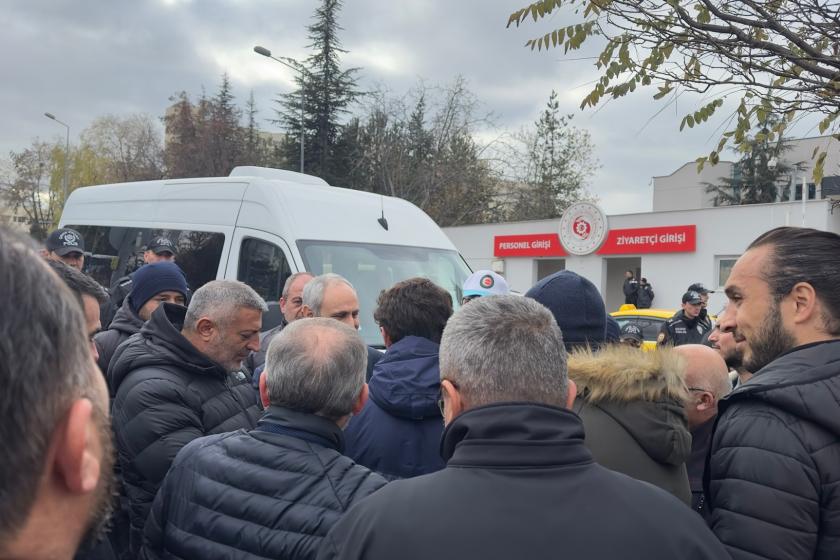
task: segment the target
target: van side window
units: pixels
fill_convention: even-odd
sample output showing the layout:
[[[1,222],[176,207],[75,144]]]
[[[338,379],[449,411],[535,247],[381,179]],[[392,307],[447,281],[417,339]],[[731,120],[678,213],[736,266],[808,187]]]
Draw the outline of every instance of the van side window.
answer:
[[[279,300],[285,280],[292,274],[290,267],[282,249],[272,243],[257,238],[245,238],[242,242],[239,255],[238,274],[237,279],[249,285],[267,302],[275,302]]]
[[[106,226],[77,225],[69,224],[67,226],[79,231],[84,238],[86,250],[90,253],[85,260],[85,272],[106,288],[111,288],[122,278],[128,275],[144,264],[143,255],[147,243],[154,238],[159,236],[168,237],[177,247],[176,263],[185,273],[189,288],[194,291],[208,282],[216,279],[223,249],[225,237],[223,233],[188,230]]]

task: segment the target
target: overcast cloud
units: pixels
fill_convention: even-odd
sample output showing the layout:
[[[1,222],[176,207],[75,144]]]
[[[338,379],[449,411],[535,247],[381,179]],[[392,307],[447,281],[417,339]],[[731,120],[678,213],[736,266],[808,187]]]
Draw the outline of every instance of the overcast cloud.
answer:
[[[169,97],[183,89],[195,97],[203,87],[212,95],[223,72],[228,72],[241,105],[252,89],[262,118],[271,118],[274,94],[292,89],[292,74],[281,65],[252,52],[253,45],[263,45],[279,55],[303,59],[308,55],[306,30],[317,2],[310,0],[182,0],[90,1],[0,0],[5,29],[0,35],[0,72],[4,85],[0,90],[0,153],[23,149],[36,137],[43,139],[63,138],[64,129],[42,116],[46,110],[70,125],[72,140],[99,115],[141,112],[160,117],[170,102]],[[592,177],[590,187],[608,214],[648,211],[651,207],[651,176],[670,174],[684,163],[708,152],[716,143],[712,127],[678,133],[679,118],[671,108],[642,128],[663,105],[651,100],[652,91],[644,90],[595,111],[576,109],[588,89],[583,85],[597,77],[591,61],[567,61],[560,50],[538,54],[522,47],[526,39],[566,23],[558,18],[519,29],[505,29],[508,14],[527,2],[492,0],[399,0],[346,0],[340,19],[346,65],[361,67],[362,87],[383,84],[395,93],[404,93],[421,79],[430,84],[448,84],[458,75],[464,76],[486,112],[492,112],[499,127],[512,131],[535,120],[553,88],[559,92],[564,111],[575,114],[572,124],[590,130],[602,168]],[[686,103],[679,109],[692,110],[697,106]]]

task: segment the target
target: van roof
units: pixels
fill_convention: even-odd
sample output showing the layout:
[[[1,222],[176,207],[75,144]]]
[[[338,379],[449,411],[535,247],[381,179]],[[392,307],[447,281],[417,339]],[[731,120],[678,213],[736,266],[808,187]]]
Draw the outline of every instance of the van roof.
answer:
[[[166,228],[207,226],[211,228],[239,226],[260,230],[278,235],[290,243],[303,239],[418,246],[455,250],[454,245],[428,216],[413,204],[398,198],[331,186],[319,178],[288,171],[249,167],[235,168],[230,177],[164,180],[94,186],[77,189],[70,196],[61,218],[61,224],[90,225],[94,224],[115,225],[143,224],[149,227]],[[383,213],[388,225],[387,230],[379,223]]]

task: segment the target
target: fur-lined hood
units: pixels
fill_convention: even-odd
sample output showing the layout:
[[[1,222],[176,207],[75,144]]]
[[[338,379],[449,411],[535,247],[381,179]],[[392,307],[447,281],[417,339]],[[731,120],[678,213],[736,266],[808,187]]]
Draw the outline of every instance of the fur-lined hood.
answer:
[[[579,395],[586,394],[586,401],[594,403],[605,401],[629,402],[634,401],[654,401],[672,399],[680,403],[687,401],[688,393],[682,376],[683,366],[682,359],[670,348],[661,348],[656,351],[644,352],[634,348],[615,344],[606,346],[596,353],[586,350],[576,350],[568,356],[568,377],[576,382]]]

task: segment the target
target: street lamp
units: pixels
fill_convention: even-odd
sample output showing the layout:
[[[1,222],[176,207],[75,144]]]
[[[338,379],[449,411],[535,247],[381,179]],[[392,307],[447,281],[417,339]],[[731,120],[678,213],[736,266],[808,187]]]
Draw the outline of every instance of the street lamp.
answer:
[[[299,63],[293,59],[284,59],[272,56],[271,51],[261,46],[255,46],[253,49],[256,53],[274,60],[299,73],[304,77],[304,72]],[[304,173],[304,97],[303,82],[302,80],[300,92],[300,173]]]
[[[63,189],[62,208],[67,201],[68,183],[69,178],[68,175],[68,161],[70,156],[69,152],[69,148],[70,126],[56,118],[52,113],[46,112],[45,111],[44,116],[60,124],[66,128],[66,140],[63,175]]]

